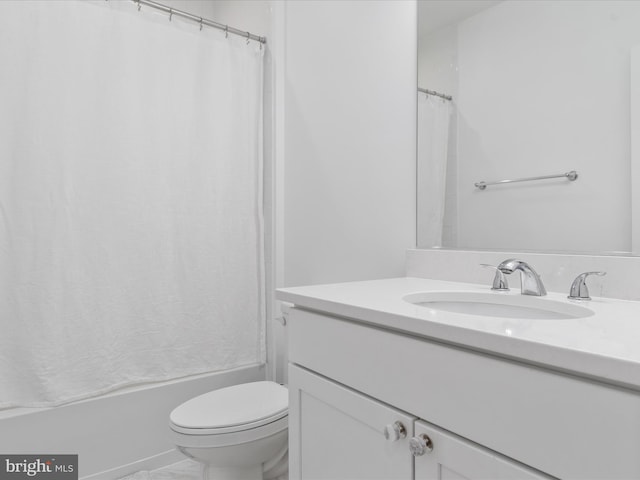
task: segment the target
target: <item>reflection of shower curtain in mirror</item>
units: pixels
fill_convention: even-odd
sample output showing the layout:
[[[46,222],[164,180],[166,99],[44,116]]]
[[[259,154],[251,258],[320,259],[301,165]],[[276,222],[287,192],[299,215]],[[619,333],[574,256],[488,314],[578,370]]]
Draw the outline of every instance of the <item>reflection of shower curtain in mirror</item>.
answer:
[[[32,1],[0,1],[0,343],[0,407],[54,405],[110,391],[123,386],[260,363],[264,361],[261,192],[262,49],[255,43],[222,32],[165,15],[130,2]]]
[[[419,248],[442,247],[447,162],[449,129],[451,110],[451,102],[437,97],[419,92],[418,97],[418,144],[417,167],[417,240]]]

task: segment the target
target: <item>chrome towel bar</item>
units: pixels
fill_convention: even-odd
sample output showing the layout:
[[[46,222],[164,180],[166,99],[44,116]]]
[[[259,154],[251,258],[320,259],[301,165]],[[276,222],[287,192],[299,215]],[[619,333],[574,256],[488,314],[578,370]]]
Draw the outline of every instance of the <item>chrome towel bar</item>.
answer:
[[[504,180],[500,181],[490,182],[481,181],[474,184],[477,188],[481,190],[485,190],[487,186],[492,185],[496,185],[519,182],[542,180],[546,179],[561,178],[566,178],[570,181],[575,181],[578,177],[578,173],[574,170],[561,174],[542,176],[514,179]]]

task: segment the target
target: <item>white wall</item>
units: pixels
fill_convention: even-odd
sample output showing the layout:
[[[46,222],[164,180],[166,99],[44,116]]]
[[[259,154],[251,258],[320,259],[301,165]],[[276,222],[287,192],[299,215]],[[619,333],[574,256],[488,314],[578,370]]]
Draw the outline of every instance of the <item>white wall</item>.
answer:
[[[457,38],[458,33],[457,24],[447,26],[420,36],[418,40],[418,52],[419,56],[418,65],[418,86],[450,95],[457,95],[458,69],[458,62],[457,57],[458,53]]]
[[[261,36],[269,37],[271,33],[271,18],[272,2],[268,0],[244,0],[240,1],[234,0],[163,0],[158,3],[177,9],[226,25]]]
[[[459,23],[456,39],[440,47],[440,55],[430,54],[436,61],[431,82],[439,82],[437,59],[451,56],[451,43],[455,42],[459,88],[453,90],[458,112],[458,243],[452,247],[591,252],[631,250],[631,218],[629,106],[629,59],[631,47],[640,43],[640,3],[613,1],[518,1],[508,0]],[[574,169],[579,172],[577,182],[552,181],[496,187],[480,191],[472,186],[476,182],[560,173]],[[434,36],[436,48],[441,39]]]
[[[212,20],[215,20],[215,1],[211,0],[162,0],[158,3],[177,9]],[[150,7],[142,7],[146,9]]]
[[[414,1],[291,1],[284,5],[286,47],[282,50],[287,63],[282,67],[284,108],[282,112],[284,185],[282,236],[283,268],[281,284],[286,286],[398,276],[404,275],[404,250],[415,245],[416,51],[416,6]]]
[[[272,2],[267,0],[245,0],[241,1],[233,0],[212,0],[214,20],[220,23],[227,24],[236,28],[269,38],[271,37],[271,20]]]

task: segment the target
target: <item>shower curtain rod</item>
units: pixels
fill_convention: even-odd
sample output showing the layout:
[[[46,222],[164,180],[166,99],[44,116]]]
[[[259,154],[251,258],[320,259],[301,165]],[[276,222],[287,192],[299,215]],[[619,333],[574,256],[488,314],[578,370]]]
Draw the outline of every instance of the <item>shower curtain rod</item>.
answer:
[[[230,33],[236,35],[246,38],[248,43],[250,39],[264,44],[267,42],[266,37],[257,36],[249,32],[240,30],[214,21],[179,10],[151,0],[131,0],[138,5],[138,10],[143,5],[157,9],[169,14],[169,21],[174,15],[182,18],[196,22],[200,25],[200,29],[204,25],[225,31],[226,34]]]
[[[450,101],[452,101],[452,96],[447,95],[434,91],[426,89],[420,88],[419,86],[418,91],[419,91],[427,94],[436,96],[444,99]]]

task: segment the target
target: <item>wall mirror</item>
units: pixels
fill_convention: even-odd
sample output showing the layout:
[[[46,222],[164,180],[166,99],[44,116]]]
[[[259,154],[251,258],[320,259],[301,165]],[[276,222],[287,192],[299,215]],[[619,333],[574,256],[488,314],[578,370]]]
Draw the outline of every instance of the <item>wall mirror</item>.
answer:
[[[633,219],[639,216],[635,194],[638,172],[632,168],[640,159],[640,1],[590,0],[570,0],[440,1],[418,1],[418,87],[432,93],[418,92],[418,247],[614,254],[640,253],[640,244]],[[475,184],[555,175],[559,177],[491,185],[481,190]],[[577,171],[577,177],[573,182],[562,174]]]

